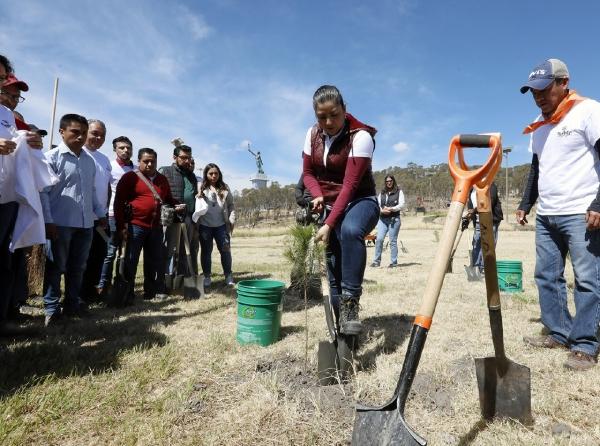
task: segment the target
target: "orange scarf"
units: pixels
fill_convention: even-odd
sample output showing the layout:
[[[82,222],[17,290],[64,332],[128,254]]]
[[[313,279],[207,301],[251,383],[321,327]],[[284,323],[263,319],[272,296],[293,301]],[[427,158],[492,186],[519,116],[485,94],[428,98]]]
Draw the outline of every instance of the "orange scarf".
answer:
[[[545,120],[536,122],[530,124],[523,130],[523,134],[528,134],[533,132],[540,127],[547,124],[555,124],[561,121],[564,117],[571,109],[575,105],[580,102],[587,99],[578,95],[575,90],[570,90],[566,97],[562,100],[554,112],[551,117]]]

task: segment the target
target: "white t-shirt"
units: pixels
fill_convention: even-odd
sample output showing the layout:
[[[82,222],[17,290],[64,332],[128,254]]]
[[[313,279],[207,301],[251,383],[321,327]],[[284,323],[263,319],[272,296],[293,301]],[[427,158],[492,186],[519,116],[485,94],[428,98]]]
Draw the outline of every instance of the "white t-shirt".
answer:
[[[94,159],[96,168],[95,181],[95,188],[98,201],[105,210],[108,206],[108,198],[109,200],[108,189],[112,178],[111,175],[111,163],[107,156],[102,153],[98,150],[91,150],[84,146],[85,151]],[[106,215],[96,215],[97,218],[104,218]]]
[[[374,147],[374,143],[370,134],[364,130],[359,130],[355,135],[353,141],[353,150],[350,152],[349,157],[361,157],[372,158]],[[325,139],[324,156],[324,166],[326,163],[328,152],[332,144],[339,135],[339,132],[337,135],[331,136],[326,135]],[[311,156],[311,141],[312,127],[308,129],[308,130],[305,140],[303,152],[307,155]]]
[[[600,161],[594,145],[600,138],[600,103],[594,100],[586,99],[573,107],[557,125],[545,125],[532,132],[530,139],[529,151],[538,156],[539,162],[539,170],[538,187],[539,193],[537,213],[541,215],[561,215],[584,214],[596,196],[600,185]],[[536,122],[543,118],[539,115]]]
[[[109,209],[109,216],[114,216],[114,200],[115,198],[117,185],[123,175],[128,172],[133,170],[137,167],[134,163],[132,166],[122,166],[115,160],[111,161],[111,191],[112,191]]]
[[[15,187],[15,152],[9,155],[0,155],[0,203],[7,203],[16,200]],[[12,111],[3,105],[0,105],[0,138],[11,140],[15,137],[16,128],[14,116]]]

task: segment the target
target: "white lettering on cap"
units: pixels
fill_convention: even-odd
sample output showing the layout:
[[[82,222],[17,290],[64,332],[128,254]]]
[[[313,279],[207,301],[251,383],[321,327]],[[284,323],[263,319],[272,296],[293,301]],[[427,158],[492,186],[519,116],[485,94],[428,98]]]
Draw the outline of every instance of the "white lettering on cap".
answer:
[[[539,75],[539,76],[543,76],[546,74],[546,70],[542,69],[538,70],[537,70],[530,73],[529,78],[530,79],[531,79]]]

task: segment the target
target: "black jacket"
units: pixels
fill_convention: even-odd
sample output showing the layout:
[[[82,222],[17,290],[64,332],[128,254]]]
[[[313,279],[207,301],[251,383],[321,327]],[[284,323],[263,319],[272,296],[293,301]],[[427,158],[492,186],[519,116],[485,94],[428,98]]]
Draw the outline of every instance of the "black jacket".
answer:
[[[503,219],[503,213],[498,193],[498,189],[495,183],[490,186],[491,208],[492,206],[493,224],[499,224]],[[467,205],[469,210],[474,208],[474,207],[470,197],[473,189],[471,189],[469,193],[469,199]]]

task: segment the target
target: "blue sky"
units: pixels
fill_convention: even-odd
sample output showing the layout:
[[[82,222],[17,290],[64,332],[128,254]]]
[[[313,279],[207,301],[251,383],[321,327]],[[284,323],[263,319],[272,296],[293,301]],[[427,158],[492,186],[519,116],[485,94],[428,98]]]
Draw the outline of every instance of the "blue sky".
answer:
[[[238,190],[249,186],[249,178],[257,167],[246,149],[247,142],[261,152],[267,176],[283,184],[295,182],[300,174],[302,145],[307,128],[314,123],[311,101],[314,90],[322,84],[338,85],[353,115],[379,129],[373,167],[377,169],[414,162],[424,165],[446,162],[449,139],[456,133],[502,132],[504,145],[513,147],[509,165],[529,162],[526,137],[520,132],[538,113],[531,98],[518,92],[534,65],[550,56],[566,61],[571,74],[571,86],[584,96],[600,99],[600,58],[596,57],[598,38],[596,31],[600,8],[599,2],[517,1],[432,0],[314,1],[257,0],[149,1],[34,1],[22,0],[1,5],[0,53],[10,57],[18,76],[31,86],[24,103],[18,106],[27,121],[49,130],[54,77],[60,77],[57,117],[71,112],[106,121],[108,129],[107,143],[101,150],[112,158],[111,139],[122,134],[131,137],[135,149],[148,145],[159,152],[159,165],[171,164],[171,138],[180,137],[193,148],[199,167],[210,161],[219,164],[229,185]]]

